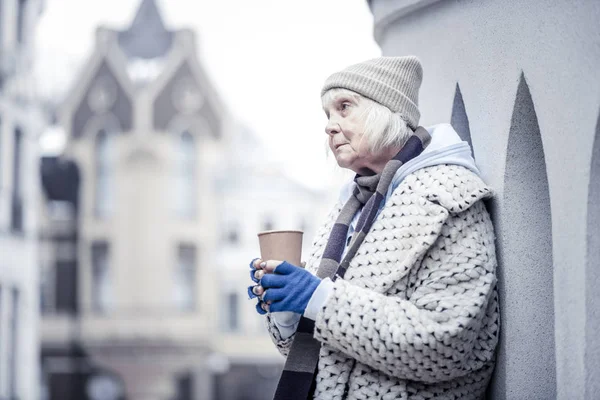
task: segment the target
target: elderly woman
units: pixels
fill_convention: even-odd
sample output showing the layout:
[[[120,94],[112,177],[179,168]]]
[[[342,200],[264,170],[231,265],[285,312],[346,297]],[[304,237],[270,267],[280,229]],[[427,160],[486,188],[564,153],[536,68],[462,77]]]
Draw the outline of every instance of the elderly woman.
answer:
[[[328,120],[326,128],[330,148],[340,166],[354,171],[357,175],[342,191],[339,201],[317,234],[305,268],[277,260],[253,260],[250,265],[254,285],[249,287],[250,297],[258,297],[257,312],[266,315],[269,331],[275,344],[287,360],[275,395],[275,399],[482,399],[492,373],[499,328],[494,235],[491,221],[482,200],[491,196],[491,191],[481,179],[469,147],[447,123],[425,129],[419,126],[418,92],[422,79],[422,67],[417,57],[382,57],[351,66],[327,78],[321,94],[323,107]]]

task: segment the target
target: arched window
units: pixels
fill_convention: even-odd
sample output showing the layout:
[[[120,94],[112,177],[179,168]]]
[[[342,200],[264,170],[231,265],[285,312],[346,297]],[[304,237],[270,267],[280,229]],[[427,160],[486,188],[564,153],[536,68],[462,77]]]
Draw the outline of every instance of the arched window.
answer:
[[[195,216],[196,210],[196,148],[194,138],[188,131],[185,131],[177,138],[175,162],[175,211],[178,216],[185,218],[191,218]]]
[[[95,194],[94,203],[95,213],[98,218],[104,218],[110,216],[113,210],[114,202],[114,164],[113,160],[114,150],[114,137],[102,128],[97,134],[95,146]]]

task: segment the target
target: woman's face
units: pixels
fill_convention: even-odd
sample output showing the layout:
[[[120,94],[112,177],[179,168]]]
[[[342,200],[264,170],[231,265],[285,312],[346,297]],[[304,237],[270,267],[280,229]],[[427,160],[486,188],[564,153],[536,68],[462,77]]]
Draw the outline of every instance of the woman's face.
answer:
[[[365,120],[365,103],[360,96],[350,94],[345,91],[341,91],[332,96],[326,96],[322,106],[328,119],[325,130],[328,136],[329,147],[336,158],[339,167],[350,169],[355,172],[362,175],[372,174],[371,171],[380,172],[391,157],[386,159],[386,154],[375,155],[369,152],[368,142],[364,136]]]

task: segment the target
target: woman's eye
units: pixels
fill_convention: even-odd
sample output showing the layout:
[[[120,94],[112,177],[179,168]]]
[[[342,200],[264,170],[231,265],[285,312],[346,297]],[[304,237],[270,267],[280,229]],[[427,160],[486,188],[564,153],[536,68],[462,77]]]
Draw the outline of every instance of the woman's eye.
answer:
[[[350,104],[348,103],[342,103],[341,108],[341,110],[347,110],[350,106]]]

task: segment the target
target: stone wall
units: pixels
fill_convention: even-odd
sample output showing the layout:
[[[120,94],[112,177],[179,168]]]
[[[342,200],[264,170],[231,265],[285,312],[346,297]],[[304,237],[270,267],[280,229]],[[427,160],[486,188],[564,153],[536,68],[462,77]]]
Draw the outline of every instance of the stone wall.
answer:
[[[498,272],[502,314],[501,338],[496,372],[490,390],[490,399],[518,399],[525,398],[592,399],[600,397],[600,338],[600,301],[598,260],[600,256],[600,128],[599,115],[600,105],[600,2],[537,1],[374,0],[370,2],[375,21],[375,36],[385,55],[417,55],[423,63],[424,77],[420,98],[423,126],[450,121],[464,139],[472,143],[476,160],[486,181],[495,189],[496,197],[487,205],[494,217],[500,266]]]

